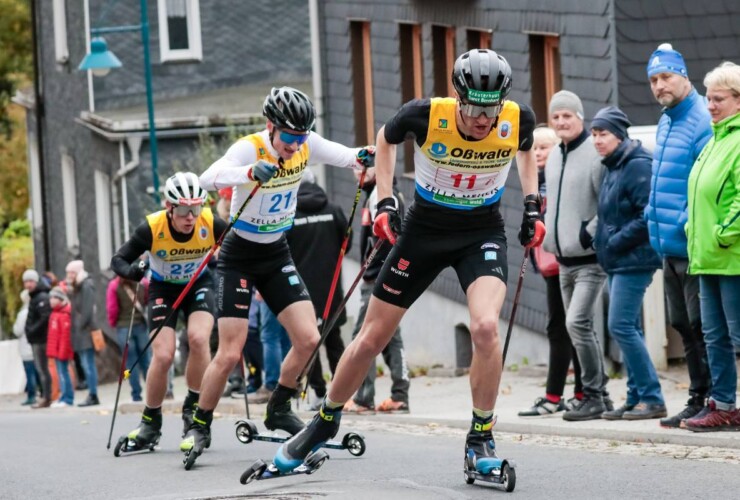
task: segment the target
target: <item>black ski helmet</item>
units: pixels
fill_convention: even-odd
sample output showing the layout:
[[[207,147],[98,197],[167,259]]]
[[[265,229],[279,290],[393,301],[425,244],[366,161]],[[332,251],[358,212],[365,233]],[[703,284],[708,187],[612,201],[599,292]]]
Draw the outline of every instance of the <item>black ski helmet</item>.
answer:
[[[299,132],[309,132],[315,124],[315,112],[314,107],[307,95],[300,91],[290,87],[282,87],[278,88],[272,88],[265,100],[263,106],[263,115],[270,121],[279,128],[283,128]]]
[[[455,62],[452,74],[452,82],[455,89],[462,102],[471,104],[484,105],[496,105],[501,103],[509,93],[512,86],[511,69],[506,59],[490,49],[473,49],[459,56]],[[485,92],[486,94],[477,94],[477,92]]]

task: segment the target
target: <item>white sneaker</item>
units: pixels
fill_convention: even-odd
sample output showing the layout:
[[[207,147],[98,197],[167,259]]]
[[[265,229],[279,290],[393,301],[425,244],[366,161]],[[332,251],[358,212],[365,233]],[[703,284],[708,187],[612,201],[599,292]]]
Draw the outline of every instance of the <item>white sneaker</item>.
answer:
[[[59,400],[50,405],[51,408],[67,408],[71,406],[71,405],[63,401]]]

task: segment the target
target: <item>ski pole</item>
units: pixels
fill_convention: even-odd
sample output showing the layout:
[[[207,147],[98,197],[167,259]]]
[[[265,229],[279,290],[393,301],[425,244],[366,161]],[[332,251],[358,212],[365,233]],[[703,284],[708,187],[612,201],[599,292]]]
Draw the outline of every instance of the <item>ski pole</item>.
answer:
[[[243,390],[247,419],[251,419],[247,391],[248,384],[247,381],[247,377],[244,366],[247,361],[243,353],[240,356],[240,370],[244,385]],[[249,370],[251,375],[251,368],[250,370]]]
[[[502,357],[502,368],[504,367],[511,335],[513,328],[524,278],[528,260],[528,251],[531,246],[526,246],[525,248],[524,257],[520,269],[518,281],[511,313],[509,320],[505,342]],[[545,231],[544,224],[538,220],[535,224],[535,234],[533,241],[537,240],[541,241],[544,236]]]
[[[311,356],[301,372],[295,380],[301,388],[302,387],[301,395],[304,399],[307,391],[303,381],[312,368],[318,355],[320,347],[333,327],[350,298],[361,278],[376,256],[381,247],[386,240],[379,238],[372,248],[365,261],[362,265],[355,279],[334,313],[330,319],[323,325],[321,338],[311,354]]]
[[[261,186],[263,184],[258,181],[247,198],[236,213],[232,217],[227,227],[218,240],[209,251],[191,278],[174,303],[170,312],[164,321],[158,327],[150,337],[141,354],[136,360],[130,369],[124,373],[124,377],[128,379],[131,370],[136,367],[149,347],[165,325],[170,321],[173,316],[178,310],[178,308],[211,258],[221,245],[224,239],[240,216],[243,211]]]
[[[112,435],[116,418],[120,394],[124,377],[125,369],[128,353],[130,340],[136,309],[136,303],[140,286],[140,280],[136,285],[133,301],[129,327],[124,348],[122,355],[121,368],[119,374],[118,384],[114,406],[114,408],[107,444],[107,449],[110,449]],[[147,264],[143,261],[139,261],[139,269],[144,269]]]

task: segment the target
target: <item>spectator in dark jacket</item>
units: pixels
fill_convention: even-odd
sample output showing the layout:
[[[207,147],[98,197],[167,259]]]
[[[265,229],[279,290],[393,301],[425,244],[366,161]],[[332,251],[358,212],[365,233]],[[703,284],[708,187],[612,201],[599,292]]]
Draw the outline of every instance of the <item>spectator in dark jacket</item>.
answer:
[[[51,377],[48,366],[48,359],[46,354],[49,317],[51,313],[51,308],[49,302],[49,288],[41,281],[37,271],[30,269],[24,272],[22,277],[24,288],[30,292],[30,300],[25,328],[26,337],[32,348],[35,366],[40,378],[43,396],[32,408],[48,408],[51,404]]]
[[[297,270],[303,279],[310,294],[318,320],[322,319],[330,290],[335,268],[347,227],[347,219],[340,207],[329,202],[325,192],[319,185],[314,183],[314,177],[309,169],[304,175],[298,192],[296,213],[293,227],[287,234],[287,239]],[[340,334],[341,326],[346,323],[346,313],[343,309],[324,342],[331,372],[333,374],[345,347]],[[326,383],[323,377],[321,362],[318,356],[309,377],[309,383],[321,402],[326,393]],[[340,273],[329,312],[329,319],[335,313],[344,295]],[[347,250],[349,251],[351,242],[349,240]]]
[[[594,243],[599,263],[607,274],[610,299],[608,315],[608,330],[621,348],[628,375],[626,401],[621,407],[604,413],[601,418],[633,420],[666,417],[666,408],[657,374],[646,347],[641,326],[641,311],[644,294],[661,262],[657,254],[650,245],[647,224],[644,214],[650,191],[652,156],[638,141],[629,138],[627,132],[630,123],[627,116],[617,107],[611,106],[601,109],[595,116],[591,125],[593,143],[607,170],[599,192],[598,211],[598,222]]]
[[[66,277],[70,291],[72,307],[72,342],[75,353],[79,355],[88,385],[89,394],[87,399],[77,406],[84,407],[100,404],[97,393],[97,370],[95,362],[95,351],[93,346],[91,332],[96,329],[95,310],[95,293],[92,279],[84,269],[84,263],[80,260],[73,260],[66,266]]]

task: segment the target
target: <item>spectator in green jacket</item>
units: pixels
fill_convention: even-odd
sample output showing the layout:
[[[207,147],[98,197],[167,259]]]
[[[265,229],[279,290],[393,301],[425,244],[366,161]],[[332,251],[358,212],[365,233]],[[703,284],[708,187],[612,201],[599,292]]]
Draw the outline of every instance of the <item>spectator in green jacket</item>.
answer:
[[[685,421],[686,427],[696,432],[740,430],[740,411],[736,407],[737,373],[735,362],[735,349],[740,348],[740,66],[730,62],[725,62],[707,74],[703,83],[707,88],[708,109],[712,118],[713,136],[698,157],[689,177],[688,205],[689,215],[686,231],[688,239],[689,273],[699,275],[701,315],[712,381],[711,396],[707,407],[696,416]]]

